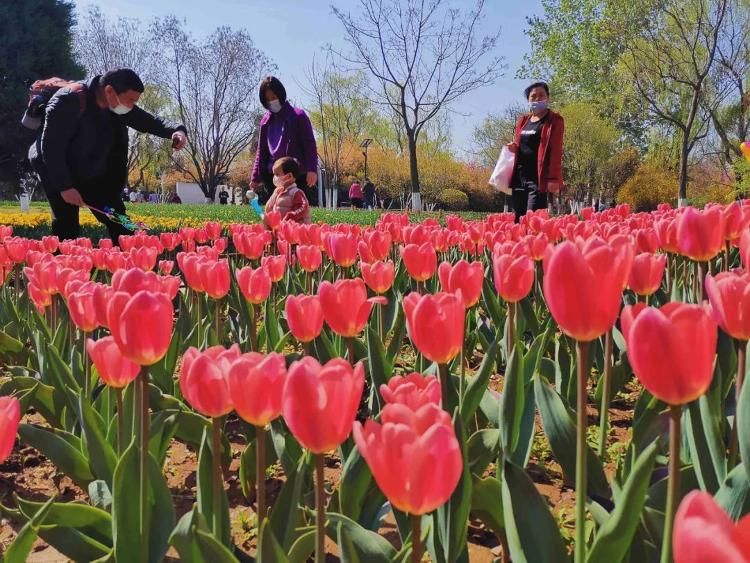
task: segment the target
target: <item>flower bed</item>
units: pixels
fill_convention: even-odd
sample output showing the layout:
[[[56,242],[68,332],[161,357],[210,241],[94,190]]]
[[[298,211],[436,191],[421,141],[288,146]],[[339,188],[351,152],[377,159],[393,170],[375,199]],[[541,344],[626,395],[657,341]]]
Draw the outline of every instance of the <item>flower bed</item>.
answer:
[[[19,494],[2,497],[0,507],[18,534],[5,553],[7,562],[24,561],[37,537],[74,561],[164,561],[164,556],[196,561],[302,561],[328,553],[346,561],[420,561],[424,552],[434,561],[489,561],[498,554],[516,561],[711,561],[748,559],[750,427],[750,390],[743,384],[750,315],[750,208],[736,204],[631,215],[626,205],[600,213],[550,218],[545,212],[531,213],[516,225],[511,214],[496,214],[474,221],[454,215],[413,224],[406,215],[382,214],[371,227],[347,223],[302,226],[270,220],[270,226],[212,221],[170,232],[121,238],[119,249],[104,242],[21,239],[0,226],[0,355],[0,473]],[[29,493],[29,459],[67,483],[45,485],[43,495]]]

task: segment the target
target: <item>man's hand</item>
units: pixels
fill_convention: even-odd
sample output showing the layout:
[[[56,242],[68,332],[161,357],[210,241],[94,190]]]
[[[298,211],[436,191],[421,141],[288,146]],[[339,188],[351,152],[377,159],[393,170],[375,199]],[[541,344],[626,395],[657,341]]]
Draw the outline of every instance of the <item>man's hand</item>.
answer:
[[[513,143],[509,143],[505,146],[508,148],[511,153],[516,154],[518,150],[518,146],[514,141]]]
[[[262,183],[257,181],[253,181],[255,182],[250,182],[249,186],[250,188],[251,189],[256,192],[258,191],[258,189],[262,187]]]
[[[559,182],[555,182],[549,181],[547,187],[548,191],[552,194],[556,194],[560,192],[560,188],[561,186]]]
[[[182,131],[177,131],[173,133],[172,138],[172,145],[173,149],[177,151],[183,149],[187,144],[187,138],[186,134]]]
[[[317,173],[315,172],[307,172],[306,177],[307,186],[310,187],[315,186],[317,182]]]
[[[65,202],[71,205],[79,207],[84,207],[86,205],[80,193],[74,188],[70,188],[59,193]]]

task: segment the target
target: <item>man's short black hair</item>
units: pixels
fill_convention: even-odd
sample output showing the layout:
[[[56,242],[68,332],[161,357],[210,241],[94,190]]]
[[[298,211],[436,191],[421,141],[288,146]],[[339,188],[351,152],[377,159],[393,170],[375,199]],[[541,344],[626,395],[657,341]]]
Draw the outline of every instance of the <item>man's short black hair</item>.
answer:
[[[273,76],[268,76],[261,81],[259,92],[260,101],[263,107],[268,108],[266,98],[266,92],[269,90],[275,94],[282,105],[287,102],[287,94],[285,88],[280,80]]]
[[[289,157],[283,157],[275,160],[273,167],[273,171],[275,172],[280,169],[281,172],[285,175],[290,173],[296,178],[300,173],[300,166],[298,162],[295,158]]]
[[[143,93],[145,89],[144,85],[137,73],[130,69],[124,68],[107,71],[101,78],[99,83],[103,86],[111,86],[117,94],[122,94],[128,91],[134,91],[139,93]]]
[[[534,83],[527,87],[524,91],[525,98],[528,100],[529,95],[534,88],[541,87],[545,90],[548,97],[550,93],[549,88],[547,83],[543,81],[539,81]]]

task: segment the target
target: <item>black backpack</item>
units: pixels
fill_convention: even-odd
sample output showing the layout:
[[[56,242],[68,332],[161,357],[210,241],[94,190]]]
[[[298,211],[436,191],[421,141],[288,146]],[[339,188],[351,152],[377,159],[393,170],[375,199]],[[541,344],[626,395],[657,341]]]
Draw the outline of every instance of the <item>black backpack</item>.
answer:
[[[29,101],[27,107],[21,120],[21,124],[28,129],[33,130],[41,129],[44,119],[46,106],[51,98],[61,89],[66,88],[77,94],[80,102],[80,111],[79,115],[85,111],[86,105],[86,87],[84,83],[66,80],[56,77],[46,79],[38,80],[32,83],[29,88]]]

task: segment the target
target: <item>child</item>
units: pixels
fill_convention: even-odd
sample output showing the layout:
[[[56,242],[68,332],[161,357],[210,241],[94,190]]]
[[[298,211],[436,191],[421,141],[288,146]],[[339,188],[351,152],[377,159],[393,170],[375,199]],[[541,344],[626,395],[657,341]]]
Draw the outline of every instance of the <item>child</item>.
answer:
[[[276,211],[280,213],[282,220],[286,219],[307,224],[311,223],[309,204],[304,192],[296,184],[296,177],[300,174],[299,163],[292,157],[283,157],[275,161],[273,168],[273,182],[276,187],[266,205],[266,213]]]

